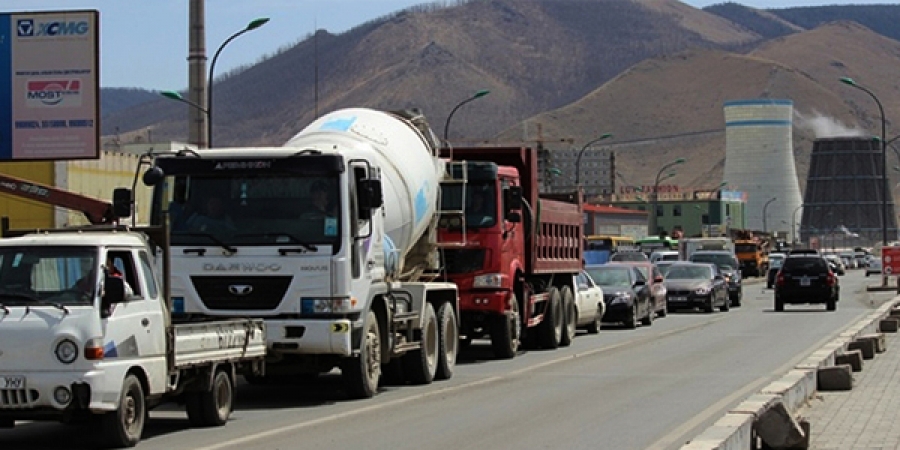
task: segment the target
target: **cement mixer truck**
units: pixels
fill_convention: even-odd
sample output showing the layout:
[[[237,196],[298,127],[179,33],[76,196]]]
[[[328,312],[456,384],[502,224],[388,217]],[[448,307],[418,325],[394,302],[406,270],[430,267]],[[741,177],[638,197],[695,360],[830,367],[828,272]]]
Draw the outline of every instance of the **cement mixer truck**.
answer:
[[[265,319],[267,330],[266,374],[244,374],[250,383],[325,373],[339,368],[350,397],[363,398],[376,395],[380,382],[423,384],[453,376],[458,343],[458,291],[454,283],[437,281],[438,250],[435,244],[439,188],[445,169],[437,139],[423,117],[415,111],[389,112],[357,108],[334,111],[317,119],[281,147],[229,148],[185,151],[156,156],[142,180],[154,188],[151,222],[171,228],[173,315],[185,317],[257,317]]]

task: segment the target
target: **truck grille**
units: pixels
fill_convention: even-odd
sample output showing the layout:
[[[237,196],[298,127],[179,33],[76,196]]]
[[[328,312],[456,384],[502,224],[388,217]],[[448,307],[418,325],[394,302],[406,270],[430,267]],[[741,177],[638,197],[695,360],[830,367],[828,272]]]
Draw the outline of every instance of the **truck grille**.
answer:
[[[191,278],[193,285],[205,306],[212,310],[272,310],[277,308],[284,297],[291,282],[291,276],[265,277],[197,276]]]
[[[35,390],[19,389],[2,389],[0,392],[0,409],[24,409],[33,407],[36,403],[39,397],[39,393]]]
[[[445,249],[442,253],[442,263],[448,274],[459,274],[475,272],[483,268],[486,251],[483,249]]]

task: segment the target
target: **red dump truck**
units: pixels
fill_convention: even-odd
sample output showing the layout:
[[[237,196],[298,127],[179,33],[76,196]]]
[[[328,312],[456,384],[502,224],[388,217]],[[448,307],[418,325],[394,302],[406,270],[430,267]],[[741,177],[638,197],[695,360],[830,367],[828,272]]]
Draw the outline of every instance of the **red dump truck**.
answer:
[[[537,149],[525,147],[473,147],[444,149],[443,155],[447,160],[448,177],[442,183],[442,200],[438,231],[438,237],[446,278],[458,285],[459,293],[461,342],[463,347],[473,339],[489,338],[496,358],[513,358],[521,343],[528,347],[551,348],[568,345],[575,334],[576,317],[574,276],[582,269],[583,201],[581,191],[568,194],[543,194],[539,193]]]

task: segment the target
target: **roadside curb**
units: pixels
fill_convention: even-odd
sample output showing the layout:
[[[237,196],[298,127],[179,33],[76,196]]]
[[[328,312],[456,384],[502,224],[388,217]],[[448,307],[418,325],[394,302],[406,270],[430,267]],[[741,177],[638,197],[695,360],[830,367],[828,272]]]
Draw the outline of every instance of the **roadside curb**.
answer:
[[[834,339],[828,342],[802,360],[783,376],[749,397],[729,411],[720,419],[680,448],[682,450],[745,450],[753,448],[755,436],[754,426],[761,417],[777,409],[783,404],[792,417],[814,397],[817,391],[817,373],[820,368],[834,366],[836,355],[846,350],[849,344],[861,336],[878,333],[880,321],[889,316],[892,310],[900,304],[900,297],[895,297],[874,310],[855,323],[849,326]]]

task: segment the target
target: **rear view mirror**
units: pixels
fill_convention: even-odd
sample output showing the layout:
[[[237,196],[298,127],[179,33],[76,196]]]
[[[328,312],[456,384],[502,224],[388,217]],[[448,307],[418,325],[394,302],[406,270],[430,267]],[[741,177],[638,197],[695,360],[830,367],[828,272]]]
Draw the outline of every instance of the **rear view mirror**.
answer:
[[[504,201],[507,211],[512,210],[517,210],[522,208],[522,188],[519,186],[508,186],[504,191]]]
[[[113,192],[113,203],[112,207],[115,217],[120,218],[130,217],[132,214],[133,199],[132,201],[132,190],[125,188],[116,188]]]

